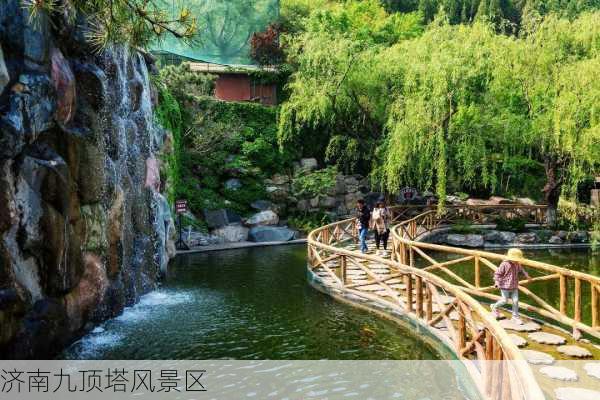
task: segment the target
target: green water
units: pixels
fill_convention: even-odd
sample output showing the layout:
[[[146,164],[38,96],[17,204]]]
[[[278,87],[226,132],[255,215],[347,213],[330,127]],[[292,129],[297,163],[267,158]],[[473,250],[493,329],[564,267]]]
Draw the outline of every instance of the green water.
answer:
[[[526,258],[559,266],[593,275],[600,276],[600,253],[595,253],[590,249],[573,249],[563,250],[554,249],[550,250],[523,250]],[[550,281],[534,282],[527,285],[530,290],[554,307],[558,309],[560,297],[559,280],[555,279]],[[587,283],[583,283],[581,296],[582,314],[583,323],[591,324],[591,312],[590,307],[591,289]],[[462,263],[450,266],[451,270],[470,283],[474,283],[474,265],[472,261]],[[493,272],[481,262],[481,286],[493,285]],[[463,257],[461,255],[452,255],[445,253],[428,252],[436,261],[441,262]],[[573,317],[574,303],[574,297],[569,295],[568,314]],[[435,273],[454,283],[458,283],[444,273],[439,271]],[[416,261],[416,266],[424,266],[429,265],[419,257]],[[536,304],[532,299],[522,295],[521,300],[532,304]],[[575,283],[569,278],[568,283],[571,294]],[[533,277],[542,275],[529,269],[528,273]],[[493,250],[497,253],[505,253],[507,250]],[[500,262],[493,261],[497,266]]]
[[[63,354],[64,358],[95,359],[367,359],[427,360],[440,358],[438,354],[419,339],[416,332],[381,319],[376,316],[339,303],[309,286],[306,274],[306,245],[243,249],[193,255],[179,258],[171,265],[166,279],[161,289],[142,297],[138,304],[125,310],[121,316],[107,322],[68,348]]]

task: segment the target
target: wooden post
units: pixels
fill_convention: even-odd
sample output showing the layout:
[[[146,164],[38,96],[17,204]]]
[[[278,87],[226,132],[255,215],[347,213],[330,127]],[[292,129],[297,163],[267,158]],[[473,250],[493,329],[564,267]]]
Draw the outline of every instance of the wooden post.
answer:
[[[411,247],[409,249],[409,265],[410,267],[414,267],[414,252],[411,245]]]
[[[481,285],[480,272],[480,267],[479,256],[477,255],[476,254],[474,258],[475,274],[475,285],[478,289]]]
[[[598,297],[599,288],[594,285],[594,283],[591,283],[591,304],[592,322],[592,326],[593,328],[597,328],[600,324],[600,319],[598,307]]]
[[[566,316],[567,314],[567,278],[564,274],[560,274],[560,305],[559,310],[560,308],[560,313]]]
[[[461,351],[465,346],[466,341],[465,337],[466,333],[466,323],[464,315],[461,309],[460,304],[458,308],[457,309],[458,314],[459,312],[458,329],[458,335],[457,352],[460,358],[462,356]]]
[[[409,312],[412,311],[412,301],[413,297],[412,286],[412,278],[411,274],[406,274],[405,277],[406,292],[407,306]]]
[[[418,318],[422,318],[423,316],[423,294],[422,279],[419,275],[415,277],[416,285],[416,314]]]
[[[429,287],[427,287],[426,292],[426,321],[428,322],[432,320],[433,316],[433,312],[432,295],[431,291]]]
[[[343,285],[346,285],[346,266],[347,262],[346,257],[345,255],[341,255],[340,258],[340,264],[341,278]]]
[[[581,281],[579,278],[575,278],[575,288],[574,309],[574,318],[576,322],[581,322]]]

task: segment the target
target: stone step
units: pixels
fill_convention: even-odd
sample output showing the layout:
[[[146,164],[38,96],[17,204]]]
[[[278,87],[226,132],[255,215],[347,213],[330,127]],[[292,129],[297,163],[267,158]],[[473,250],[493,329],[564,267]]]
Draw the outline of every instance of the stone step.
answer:
[[[531,350],[522,350],[523,355],[528,362],[535,365],[550,365],[554,363],[555,359],[551,355],[539,351]]]
[[[539,372],[544,375],[556,380],[565,381],[572,381],[570,382],[578,381],[579,378],[576,372],[568,368],[559,366],[546,366],[541,368],[540,368]]]
[[[551,333],[543,332],[534,332],[528,334],[528,338],[533,341],[541,344],[556,345],[561,345],[566,343],[566,339],[560,336]]]
[[[582,358],[591,357],[592,353],[588,350],[582,347],[574,345],[565,345],[557,347],[557,351],[562,354],[572,357]]]
[[[594,363],[586,363],[583,368],[586,372],[588,376],[600,379],[600,362],[596,362]]]
[[[598,391],[588,389],[571,387],[563,387],[555,389],[555,395],[557,400],[596,400],[600,399],[600,392]]]
[[[527,345],[527,340],[522,337],[518,335],[510,333],[509,336],[512,342],[518,347],[523,347]]]
[[[500,324],[504,329],[517,331],[520,332],[532,332],[539,331],[542,327],[536,323],[531,321],[525,322],[521,325],[518,324],[510,319],[504,319],[499,321]]]

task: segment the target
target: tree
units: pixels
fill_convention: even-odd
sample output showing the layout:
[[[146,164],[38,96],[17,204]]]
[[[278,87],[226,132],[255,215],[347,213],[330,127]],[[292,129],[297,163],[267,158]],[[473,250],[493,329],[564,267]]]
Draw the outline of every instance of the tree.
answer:
[[[326,162],[335,163],[345,172],[368,172],[383,128],[386,104],[389,99],[388,90],[394,84],[384,75],[380,75],[375,59],[378,53],[387,46],[420,34],[421,30],[420,17],[415,14],[387,14],[377,1],[351,1],[340,5],[334,3],[322,9],[312,11],[304,22],[304,31],[299,34],[285,35],[282,40],[294,72],[287,87],[290,93],[289,100],[282,105],[279,121],[279,142],[282,147],[296,149],[299,154],[315,156]]]
[[[168,0],[25,0],[24,4],[30,9],[30,13],[33,19],[42,11],[51,16],[59,14],[67,15],[74,23],[79,12],[87,16],[90,28],[88,33],[93,45],[99,50],[103,49],[110,43],[125,43],[133,46],[146,47],[150,42],[162,39],[166,35],[171,35],[179,39],[188,40],[195,34],[196,28],[195,20],[191,15],[190,8],[183,6],[178,6]],[[174,11],[167,14],[166,9]]]

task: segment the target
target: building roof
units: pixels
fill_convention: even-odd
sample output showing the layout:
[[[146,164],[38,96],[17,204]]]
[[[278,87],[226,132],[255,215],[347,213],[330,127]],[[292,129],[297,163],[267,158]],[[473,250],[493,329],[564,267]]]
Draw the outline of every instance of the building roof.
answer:
[[[248,74],[248,73],[261,71],[262,72],[269,72],[276,73],[277,69],[274,67],[265,67],[250,65],[228,65],[211,63],[203,62],[189,62],[190,70],[195,72],[199,72],[219,74]]]

